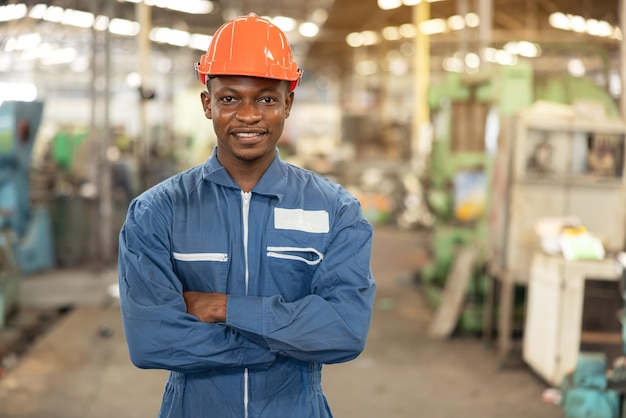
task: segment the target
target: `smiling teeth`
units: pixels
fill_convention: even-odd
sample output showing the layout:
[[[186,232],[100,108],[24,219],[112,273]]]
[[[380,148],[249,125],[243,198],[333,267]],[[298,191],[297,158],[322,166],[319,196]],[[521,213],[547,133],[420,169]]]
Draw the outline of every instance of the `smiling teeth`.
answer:
[[[259,133],[238,133],[237,136],[244,137],[254,137],[260,135]]]

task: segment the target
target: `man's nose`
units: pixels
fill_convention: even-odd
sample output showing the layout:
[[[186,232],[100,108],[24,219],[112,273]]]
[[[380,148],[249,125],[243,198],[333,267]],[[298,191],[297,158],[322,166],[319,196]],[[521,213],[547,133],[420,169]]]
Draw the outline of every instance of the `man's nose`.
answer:
[[[243,101],[238,108],[235,116],[237,120],[247,123],[253,123],[258,121],[262,119],[262,114],[258,105],[257,101]]]

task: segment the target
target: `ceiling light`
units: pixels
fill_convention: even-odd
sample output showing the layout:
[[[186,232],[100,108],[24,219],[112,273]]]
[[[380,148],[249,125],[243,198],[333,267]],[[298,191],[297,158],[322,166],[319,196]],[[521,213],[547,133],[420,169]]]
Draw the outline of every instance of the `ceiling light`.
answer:
[[[498,50],[495,56],[495,60],[498,64],[503,65],[513,65],[518,62],[518,58],[514,55],[504,50]]]
[[[312,22],[305,22],[301,24],[300,25],[298,29],[299,33],[303,36],[309,38],[315,37],[319,32],[319,26],[316,24]]]
[[[587,31],[590,35],[604,37],[610,37],[613,32],[613,28],[608,22],[604,21],[600,21],[593,19],[589,19],[587,22]]]
[[[203,14],[205,15],[210,13],[213,11],[214,7],[213,3],[209,1],[203,0],[187,0],[183,1],[177,0],[170,0],[167,7],[170,9],[175,10],[182,12],[199,15]]]
[[[399,28],[400,34],[405,38],[412,38],[416,36],[417,35],[417,31],[416,27],[412,24],[408,23],[404,24],[402,24]]]
[[[150,32],[149,37],[151,41],[162,43],[166,43],[169,32],[169,28],[159,27],[154,27]]]
[[[607,37],[621,40],[621,35],[618,28],[605,21],[593,19],[585,19],[584,17],[575,15],[559,13],[552,13],[549,18],[549,22],[552,27],[563,30],[570,30],[579,33],[586,33],[593,36]]]
[[[444,33],[447,29],[447,21],[444,19],[431,19],[419,23],[419,28],[420,32],[425,35],[430,35]]]
[[[115,18],[110,21],[109,26],[109,31],[114,34],[126,36],[134,36],[138,34],[140,29],[140,26],[138,22],[136,22],[124,19]]]
[[[573,76],[581,77],[585,75],[586,71],[586,69],[584,63],[579,59],[571,59],[568,63],[568,72]]]
[[[536,44],[531,42],[525,41],[520,41],[517,45],[517,54],[524,57],[533,58],[538,57],[541,53],[541,48]]]
[[[401,40],[402,36],[400,33],[399,28],[394,26],[389,26],[387,27],[386,27],[382,30],[382,34],[383,38],[389,41]]]
[[[44,17],[46,10],[48,6],[44,4],[38,4],[34,6],[33,6],[30,11],[29,13],[29,17],[36,19],[41,19]]]
[[[73,26],[85,28],[89,28],[93,26],[95,19],[94,15],[91,13],[77,10],[67,9],[64,12],[63,17],[61,23]]]
[[[467,53],[464,59],[465,66],[468,68],[479,68],[480,66],[481,61],[479,56],[475,53]]]
[[[154,6],[191,14],[210,14],[214,9],[214,4],[208,0],[183,0],[185,1],[177,0],[143,0],[143,3],[149,6]],[[124,1],[134,3],[141,3],[141,0],[117,0],[120,1]]]
[[[126,84],[131,88],[139,88],[142,84],[143,82],[142,77],[139,73],[135,72],[132,72],[127,75],[126,80]]]
[[[362,31],[361,34],[363,38],[363,44],[366,45],[374,45],[380,43],[380,37],[377,32],[371,31]]]
[[[297,23],[295,19],[289,17],[281,16],[277,16],[273,18],[271,18],[271,22],[279,28],[284,32],[290,32],[294,30],[297,26]]]
[[[200,34],[192,34],[190,38],[188,46],[195,49],[207,51],[213,36],[208,35]]]
[[[495,62],[496,60],[496,56],[497,50],[492,47],[488,47],[486,48],[481,49],[481,55],[483,59],[484,60],[488,62]]]
[[[479,18],[478,14],[469,12],[465,16],[465,21],[467,26],[471,28],[475,28],[479,26],[480,22],[480,18]]]
[[[171,45],[178,46],[184,46],[188,45],[190,38],[190,33],[185,31],[174,29],[170,29],[169,32],[168,37],[166,42]]]
[[[463,60],[453,57],[449,57],[443,60],[443,67],[445,71],[451,72],[462,73],[464,70],[464,65]]]
[[[0,21],[4,21],[17,20],[22,18],[26,16],[27,12],[27,6],[24,4],[8,4],[10,5],[0,6]]]
[[[585,18],[581,16],[570,16],[571,28],[572,31],[581,33],[586,32],[586,27],[587,27]]]
[[[51,6],[49,7],[48,7],[43,17],[43,20],[57,23],[61,21],[63,18],[64,13],[64,9],[60,7],[56,6]]]
[[[157,42],[161,43],[165,43],[176,46],[184,46],[188,45],[190,38],[190,34],[185,31],[162,27],[156,27],[151,30],[149,36],[151,40]]]
[[[510,41],[512,42],[507,42],[503,47],[503,49],[511,54],[517,54],[518,52],[518,43],[514,41]]]
[[[169,0],[165,2],[165,8],[173,10],[187,13],[192,14],[208,14],[212,12],[214,8],[214,4],[210,1],[204,0]]]
[[[401,6],[403,1],[399,0],[377,0],[378,7],[383,10],[388,10],[397,8]]]
[[[549,17],[549,22],[552,27],[559,29],[565,30],[569,30],[571,27],[569,19],[566,15],[560,12],[555,12],[557,13],[552,13]]]
[[[359,47],[363,45],[363,36],[358,32],[354,32],[349,34],[346,36],[346,43],[351,47]]]
[[[106,31],[109,25],[109,18],[106,16],[101,15],[96,17],[94,23],[93,28],[98,31]]]
[[[415,6],[420,4],[423,0],[378,0],[378,5],[382,10],[386,10],[398,8],[403,5],[408,6]],[[426,0],[428,3],[437,2],[443,0]]]
[[[461,30],[461,29],[465,28],[466,24],[465,19],[463,16],[459,15],[453,15],[447,19],[447,23],[450,30]]]

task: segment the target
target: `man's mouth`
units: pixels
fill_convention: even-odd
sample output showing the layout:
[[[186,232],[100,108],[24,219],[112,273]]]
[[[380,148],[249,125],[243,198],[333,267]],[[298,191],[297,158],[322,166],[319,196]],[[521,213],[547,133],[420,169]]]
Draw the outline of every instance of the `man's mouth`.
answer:
[[[265,134],[265,132],[234,132],[232,135],[239,141],[243,143],[251,143],[259,141]]]
[[[238,132],[240,133],[235,133],[234,135],[241,138],[253,138],[262,135],[262,133],[258,132]]]

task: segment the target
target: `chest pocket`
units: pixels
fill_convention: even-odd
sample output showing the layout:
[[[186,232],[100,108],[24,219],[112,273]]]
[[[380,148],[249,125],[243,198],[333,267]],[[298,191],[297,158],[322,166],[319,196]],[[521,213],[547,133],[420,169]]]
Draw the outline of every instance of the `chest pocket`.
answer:
[[[222,236],[213,236],[209,239],[199,234],[181,234],[176,237],[178,241],[172,256],[177,274],[183,283],[184,290],[226,293],[227,289],[227,278],[231,258],[227,250],[227,240]]]
[[[281,294],[286,301],[291,302],[299,299],[311,293],[311,284],[318,265],[322,262],[324,255],[316,249],[311,247],[293,247],[267,246],[267,253],[268,275],[271,277],[268,281],[268,290],[270,295],[274,295]]]
[[[323,259],[323,254],[313,248],[284,247],[267,247],[267,256],[281,259],[298,261],[303,262],[309,265],[315,265],[320,263]]]

